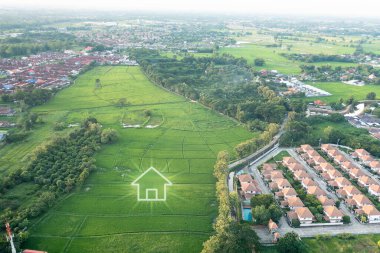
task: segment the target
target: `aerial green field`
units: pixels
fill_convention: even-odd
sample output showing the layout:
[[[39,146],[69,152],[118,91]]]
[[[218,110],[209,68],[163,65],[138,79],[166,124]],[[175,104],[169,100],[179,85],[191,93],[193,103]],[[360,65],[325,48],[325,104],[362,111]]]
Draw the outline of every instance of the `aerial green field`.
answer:
[[[232,151],[233,147],[240,142],[255,136],[233,120],[164,90],[150,83],[138,67],[98,67],[79,77],[74,85],[62,91],[47,104],[33,109],[38,113],[43,115],[47,123],[42,129],[50,136],[55,134],[52,130],[53,121],[62,121],[68,124],[78,123],[90,115],[96,117],[104,128],[110,127],[116,129],[120,138],[115,144],[103,146],[96,156],[98,170],[93,173],[82,187],[65,198],[30,228],[30,236],[24,247],[55,252],[85,253],[108,252],[200,252],[203,243],[212,233],[212,223],[216,215],[215,180],[212,173],[217,153],[222,150]],[[130,184],[152,165],[158,170],[173,184],[167,187],[167,200],[154,202],[137,201],[137,187]],[[123,107],[117,106],[119,100],[125,98],[127,106]],[[127,125],[140,124],[140,128],[123,128],[122,124]],[[95,89],[95,81],[99,77],[102,88]],[[29,152],[36,139],[28,145]]]
[[[220,53],[227,53],[232,55],[236,57],[242,57],[247,59],[250,64],[253,64],[255,58],[263,58],[265,61],[265,65],[261,67],[256,67],[257,70],[264,69],[272,70],[276,70],[281,73],[288,74],[295,74],[300,73],[301,69],[299,67],[300,64],[298,62],[294,62],[280,55],[279,54],[280,49],[276,48],[270,48],[263,46],[256,45],[250,44],[244,44],[238,47],[226,47],[219,50]]]
[[[311,85],[324,90],[332,94],[332,96],[322,97],[313,97],[312,100],[319,99],[326,102],[337,102],[340,98],[347,99],[353,96],[357,100],[365,100],[367,94],[371,92],[375,92],[380,97],[380,85],[372,85],[358,86],[350,85],[339,82],[323,82],[321,83],[308,83]]]

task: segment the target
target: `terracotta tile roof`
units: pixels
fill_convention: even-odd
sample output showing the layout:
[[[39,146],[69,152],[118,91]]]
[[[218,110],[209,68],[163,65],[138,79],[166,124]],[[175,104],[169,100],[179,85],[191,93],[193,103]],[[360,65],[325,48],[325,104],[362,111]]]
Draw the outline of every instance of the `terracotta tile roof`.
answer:
[[[277,164],[273,163],[265,163],[263,166],[263,170],[275,170],[277,168]]]
[[[297,163],[292,163],[288,165],[289,170],[290,170],[294,172],[300,170],[304,170],[304,168],[301,164]]]
[[[291,207],[304,207],[304,205],[300,198],[298,197],[289,197],[288,199],[287,197],[288,206]]]
[[[372,203],[366,196],[362,194],[357,194],[359,195],[354,195],[352,198],[352,199],[357,205],[358,206],[368,205],[372,205]]]
[[[276,223],[271,220],[273,219],[270,219],[268,223],[268,226],[269,230],[273,230],[278,229],[278,225]]]
[[[303,150],[305,152],[308,150],[314,150],[309,144],[305,144],[300,146],[301,150]]]
[[[241,183],[244,182],[252,182],[253,180],[252,176],[249,174],[241,174],[243,175],[239,175],[238,178]]]
[[[306,186],[307,187],[313,186],[317,186],[317,185],[314,180],[313,180],[310,178],[306,178],[302,180],[302,184]]]
[[[307,207],[300,207],[295,209],[295,212],[299,218],[308,219],[312,219],[314,217],[310,211]]]
[[[379,193],[380,195],[380,185],[376,184],[371,185],[369,186],[369,190],[373,191],[371,192]]]
[[[334,200],[329,198],[326,196],[319,196],[317,199],[321,202],[322,206],[333,206],[335,205],[335,201]]]
[[[355,152],[358,156],[370,155],[370,153],[364,149],[356,149]]]
[[[327,216],[330,217],[342,217],[343,215],[343,214],[339,209],[334,206],[326,206],[325,208],[324,206],[324,211]]]
[[[254,192],[260,192],[256,185],[252,183],[243,182],[241,185],[241,187],[244,192],[249,192],[247,191]]]
[[[375,160],[371,162],[370,161],[369,166],[373,169],[380,169],[380,161]]]
[[[283,162],[286,164],[296,163],[297,162],[295,158],[291,157],[283,157]]]
[[[380,213],[374,206],[370,205],[366,205],[361,208],[363,212],[369,216],[376,215],[380,215]]]
[[[326,163],[320,163],[319,165],[323,170],[327,171],[331,169],[335,169],[330,163],[324,162]]]
[[[279,186],[278,187],[282,188],[287,187],[291,187],[291,185],[287,179],[278,179],[274,181],[276,182],[275,183]]]
[[[310,175],[304,171],[300,170],[301,171],[297,171],[294,173],[294,177],[297,179],[311,178],[310,177]]]
[[[284,197],[291,196],[297,196],[297,193],[294,188],[285,188],[280,191],[282,192]]]
[[[364,185],[368,185],[377,184],[376,181],[371,178],[367,176],[362,176],[358,178],[358,182]]]
[[[312,186],[307,189],[307,194],[311,194],[317,196],[323,196],[321,195],[325,196],[327,195],[325,191],[323,191],[320,187],[316,186]]]

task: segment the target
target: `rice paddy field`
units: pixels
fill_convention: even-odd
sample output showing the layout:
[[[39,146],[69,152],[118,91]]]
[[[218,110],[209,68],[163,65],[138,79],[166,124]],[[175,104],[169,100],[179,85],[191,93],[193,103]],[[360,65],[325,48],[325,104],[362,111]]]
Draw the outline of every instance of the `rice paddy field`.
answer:
[[[256,133],[249,132],[235,121],[176,95],[168,92],[150,83],[138,67],[98,67],[80,76],[74,85],[62,91],[48,103],[33,110],[42,115],[46,123],[35,132],[27,143],[8,147],[0,152],[14,152],[16,157],[9,165],[22,163],[27,158],[27,154],[41,141],[56,134],[53,130],[53,122],[60,121],[70,124],[75,124],[90,116],[96,117],[105,129],[109,127],[116,129],[120,139],[114,144],[103,146],[96,156],[98,170],[92,173],[84,185],[61,201],[30,228],[30,236],[24,247],[54,252],[86,253],[107,252],[200,252],[203,243],[212,234],[212,225],[217,209],[215,194],[215,180],[212,173],[217,153],[222,150],[232,150],[236,144],[253,137]],[[173,183],[167,187],[167,201],[147,202],[137,201],[137,189],[130,184],[152,165]],[[126,99],[128,105],[124,107],[116,106],[121,98]],[[95,81],[99,77],[102,88],[95,89]],[[139,128],[124,128],[123,125],[139,125]],[[151,115],[147,117],[147,109]]]
[[[276,70],[284,74],[299,74],[302,70],[298,67],[303,64],[310,64],[302,62],[290,60],[281,55],[282,53],[288,54],[292,53],[303,54],[350,54],[354,52],[354,48],[343,46],[334,45],[329,43],[314,43],[307,41],[302,41],[284,40],[281,48],[266,47],[264,44],[260,45],[261,44],[242,44],[236,47],[227,47],[219,49],[220,53],[228,53],[237,57],[242,57],[247,59],[252,65],[255,58],[263,58],[265,61],[265,65],[261,67],[256,67],[258,70],[263,69]],[[319,63],[312,63],[312,65],[320,66],[321,65],[330,65],[333,67],[340,66],[344,67],[355,66],[358,64],[334,62],[323,62]],[[288,51],[287,46],[292,46]],[[268,40],[268,38],[264,38],[262,39]]]
[[[332,96],[322,97],[312,97],[313,100],[319,99],[326,102],[337,102],[341,97],[345,100],[353,96],[357,100],[365,100],[367,94],[371,92],[375,92],[380,97],[380,85],[370,85],[358,86],[350,85],[339,82],[322,82],[320,83],[308,83],[311,85],[324,90],[332,94]]]

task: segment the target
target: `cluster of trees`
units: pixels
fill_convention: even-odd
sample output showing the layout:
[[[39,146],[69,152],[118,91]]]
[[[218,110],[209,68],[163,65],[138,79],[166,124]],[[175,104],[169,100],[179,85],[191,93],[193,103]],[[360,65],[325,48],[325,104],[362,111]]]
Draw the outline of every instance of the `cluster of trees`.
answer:
[[[9,190],[23,183],[31,183],[36,185],[36,190],[33,197],[36,199],[27,206],[20,207],[21,203],[16,203],[4,211],[0,218],[3,225],[5,221],[10,223],[16,235],[16,239],[19,243],[25,236],[25,232],[29,223],[29,220],[37,217],[51,207],[60,196],[73,190],[75,186],[81,185],[95,168],[95,163],[94,154],[100,147],[101,143],[115,141],[115,135],[114,131],[109,129],[103,130],[95,118],[90,118],[83,122],[81,128],[73,131],[65,137],[60,137],[50,142],[36,148],[32,156],[31,162],[25,168],[14,171],[2,178],[0,182],[0,207],[3,203],[8,201],[3,195]],[[0,244],[0,251],[3,252],[2,247],[5,247]]]
[[[291,119],[285,127],[286,132],[280,137],[280,146],[296,146],[307,143],[316,146],[320,143],[337,143],[351,147],[355,149],[360,148],[364,148],[372,154],[376,156],[380,156],[380,141],[370,136],[367,130],[350,127],[341,127],[341,125],[347,124],[344,116],[337,114],[332,114],[328,116],[315,116],[306,118],[304,114],[298,113],[295,114],[289,113]],[[326,126],[326,123],[331,123],[331,126]]]
[[[236,58],[227,54],[208,57],[197,58],[190,56],[179,60],[174,58],[167,58],[154,51],[148,50],[136,50],[131,53],[138,61],[146,75],[154,82],[172,91],[199,102],[217,111],[246,123],[256,119],[272,123],[278,123],[282,121],[285,116],[286,108],[285,101],[276,95],[268,86],[256,84],[254,80],[255,73],[252,68],[244,58]]]
[[[307,252],[306,246],[297,233],[293,232],[289,232],[284,235],[284,236],[280,238],[277,245],[277,249],[279,253],[300,253]]]
[[[294,54],[281,54],[285,57],[291,60],[305,62],[309,63],[322,62],[347,62],[352,63],[357,62],[355,58],[351,55],[335,55],[315,54],[298,54],[292,53]]]
[[[2,94],[1,98],[3,102],[7,102],[18,101],[23,109],[43,104],[49,100],[54,94],[57,90],[38,89],[34,89],[33,87],[31,87],[25,90],[19,90],[12,94]]]
[[[368,82],[366,83],[380,84],[380,69],[374,67],[369,65],[360,65],[356,67],[350,67],[344,68],[339,66],[335,67],[335,68],[329,65],[318,66],[312,65],[302,65],[300,66],[302,73],[306,74],[311,77],[315,80],[324,81],[340,81],[342,76],[346,76],[347,80],[351,79]],[[369,76],[373,74],[378,78],[369,79]]]
[[[75,40],[75,36],[69,34],[63,33],[52,32],[36,33],[28,33],[28,32],[15,38],[10,38],[4,39],[0,41],[0,56],[5,58],[10,57],[27,55],[36,54],[40,52],[53,51],[57,51],[66,49],[72,46]]]
[[[279,128],[278,124],[270,123],[266,128],[266,130],[260,134],[260,135],[249,140],[243,142],[239,144],[235,147],[235,151],[238,157],[241,158],[253,153],[258,150],[266,144],[270,142],[272,139],[277,133],[279,129]]]
[[[271,194],[261,194],[253,197],[251,199],[252,214],[253,220],[255,224],[267,225],[269,221],[269,219],[271,219],[275,222],[279,222],[280,218],[281,220],[282,212],[280,208],[279,208]]]
[[[227,177],[229,157],[228,152],[223,151],[218,154],[218,158],[214,168],[214,175],[217,179],[216,186],[216,194],[219,204],[218,215],[214,224],[215,234],[210,237],[203,245],[202,253],[235,253],[233,252],[251,253],[256,247],[256,249],[260,246],[258,237],[248,224],[241,224],[230,216],[230,213],[232,209],[231,204],[232,201],[229,195],[226,183]]]

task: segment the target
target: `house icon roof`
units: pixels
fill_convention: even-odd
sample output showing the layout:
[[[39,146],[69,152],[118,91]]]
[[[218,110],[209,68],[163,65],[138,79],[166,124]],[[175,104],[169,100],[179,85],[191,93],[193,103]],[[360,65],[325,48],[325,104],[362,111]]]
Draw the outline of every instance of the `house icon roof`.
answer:
[[[147,170],[132,182],[130,185],[137,186],[137,201],[166,201],[166,196],[167,186],[172,186],[172,184],[163,174],[153,167],[151,167]]]

